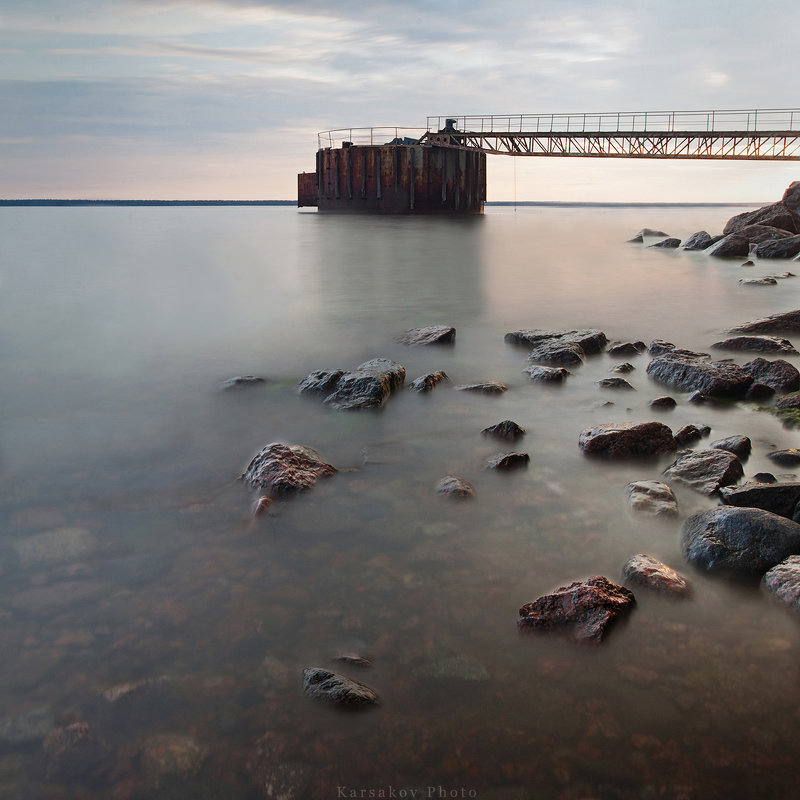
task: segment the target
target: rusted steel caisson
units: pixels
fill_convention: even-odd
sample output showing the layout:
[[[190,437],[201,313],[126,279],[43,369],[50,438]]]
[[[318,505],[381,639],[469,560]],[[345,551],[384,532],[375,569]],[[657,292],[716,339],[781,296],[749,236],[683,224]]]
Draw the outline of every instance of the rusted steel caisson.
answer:
[[[320,147],[316,156],[316,172],[298,174],[298,206],[316,206],[321,211],[396,214],[482,214],[486,193],[486,153],[419,144],[415,138],[397,137],[385,144],[343,142],[341,147]]]

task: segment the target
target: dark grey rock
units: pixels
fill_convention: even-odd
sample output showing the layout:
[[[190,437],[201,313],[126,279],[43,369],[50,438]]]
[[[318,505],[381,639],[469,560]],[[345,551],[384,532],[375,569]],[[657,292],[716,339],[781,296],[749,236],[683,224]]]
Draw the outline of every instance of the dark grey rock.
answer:
[[[762,574],[790,555],[800,553],[800,524],[775,514],[757,508],[722,506],[689,517],[683,525],[682,534],[682,549],[685,557],[692,563],[714,573],[728,571],[747,574]]]
[[[769,399],[774,396],[776,392],[775,389],[762,383],[755,381],[749,388],[744,399],[750,401],[764,401]]]
[[[711,495],[718,491],[720,487],[735,483],[743,476],[744,472],[739,458],[732,453],[709,448],[681,452],[673,463],[662,474],[669,480],[679,482],[703,494]]]
[[[528,360],[535,364],[563,366],[579,366],[584,362],[585,352],[579,343],[557,339],[544,341],[534,346],[528,355]]]
[[[796,235],[785,238],[759,243],[755,249],[755,253],[756,257],[765,259],[774,258],[792,258],[800,253],[800,235]]]
[[[530,460],[528,453],[514,452],[509,452],[511,453],[499,454],[489,460],[488,465],[490,469],[502,471],[509,471],[515,469],[526,468]]]
[[[617,377],[612,377],[610,378],[606,378],[596,381],[596,385],[604,389],[620,390],[635,391],[635,388],[628,381],[623,378]]]
[[[750,249],[750,244],[749,239],[736,233],[730,233],[709,248],[706,252],[711,256],[724,258],[745,257],[749,255]]]
[[[611,626],[622,616],[630,612],[636,603],[631,591],[610,581],[601,575],[584,581],[574,582],[521,607],[519,611],[518,628],[523,632],[562,632],[582,644],[599,644]]]
[[[0,741],[9,745],[20,745],[40,741],[56,727],[51,708],[44,706],[40,706],[24,712],[9,716],[0,719]]]
[[[604,424],[585,429],[580,433],[579,446],[585,453],[619,458],[652,456],[672,451],[675,447],[674,440],[671,430],[661,422],[653,421],[641,421]]]
[[[651,248],[655,248],[674,249],[679,248],[681,244],[681,240],[677,238],[670,237],[662,241],[652,244],[647,247]]]
[[[750,455],[752,448],[752,443],[749,437],[742,435],[736,435],[713,441],[709,445],[710,448],[723,450],[732,453],[741,459],[745,459]]]
[[[800,331],[800,310],[794,310],[775,314],[750,322],[735,327],[730,329],[730,333],[760,334],[779,333],[790,333]]]
[[[658,410],[671,410],[675,408],[677,404],[676,400],[670,396],[660,396],[649,401],[648,406],[651,408]]]
[[[800,450],[792,448],[793,449],[788,449],[771,452],[767,454],[767,458],[782,466],[792,467],[800,464]]]
[[[506,440],[515,441],[525,435],[526,430],[511,420],[504,420],[496,424],[488,427],[481,431],[482,435],[487,435]]]
[[[69,725],[53,730],[45,737],[42,748],[45,758],[45,778],[51,782],[85,780],[96,777],[111,766],[111,751],[87,722],[75,722]]]
[[[562,367],[550,367],[538,365],[532,365],[522,370],[529,376],[532,381],[547,383],[563,383],[566,378],[571,374],[568,370]]]
[[[685,242],[683,248],[688,251],[704,250],[719,240],[719,237],[711,237],[707,231],[698,231],[690,236]]]
[[[800,388],[800,372],[790,363],[782,359],[769,360],[759,357],[741,366],[744,371],[753,377],[754,381],[767,386],[778,392],[785,393],[796,391]]]
[[[770,277],[765,277],[758,279],[742,279],[737,282],[743,286],[772,286],[777,285],[777,279]]]
[[[462,499],[474,497],[474,489],[471,483],[465,479],[452,475],[447,475],[440,480],[436,486],[436,492],[447,496]]]
[[[327,395],[335,390],[341,377],[345,374],[344,370],[336,369],[334,370],[320,370],[312,372],[298,384],[298,392],[305,394]]]
[[[504,339],[505,343],[534,347],[546,341],[563,341],[579,345],[586,355],[592,355],[601,352],[607,344],[607,337],[602,331],[595,329],[586,329],[563,331],[558,331],[535,329],[527,329],[512,332],[505,335]]]
[[[793,393],[777,399],[774,406],[779,409],[796,408],[800,408],[800,393]]]
[[[504,393],[509,388],[504,384],[499,382],[489,381],[487,382],[459,385],[454,388],[460,391],[490,395],[498,395]]]
[[[800,555],[791,555],[764,573],[763,584],[766,590],[777,597],[787,605],[796,609],[800,608]]]
[[[631,243],[642,243],[645,237],[665,237],[669,235],[662,231],[648,228],[644,228],[627,241]]]
[[[651,480],[630,482],[626,487],[626,491],[629,507],[635,512],[654,517],[669,517],[677,515],[679,510],[678,502],[671,488],[663,482]]]
[[[743,397],[754,380],[752,375],[739,366],[728,363],[703,361],[677,354],[673,351],[656,357],[647,365],[647,374],[656,381],[682,391],[699,391],[706,395],[737,398]]]
[[[691,592],[688,579],[662,562],[646,554],[638,554],[631,557],[623,566],[622,570],[623,578],[628,582],[677,597],[688,597]]]
[[[398,363],[388,359],[378,358],[362,363],[354,371],[344,373],[339,379],[334,391],[324,399],[325,404],[341,410],[379,408],[389,396],[403,385],[405,378],[405,368]]]
[[[774,482],[772,483],[750,483],[740,486],[723,487],[720,491],[723,504],[732,506],[758,508],[789,519],[794,519],[797,512],[797,505],[800,500],[800,483],[784,482]]]
[[[709,354],[677,347],[672,343],[664,340],[656,339],[651,342],[647,349],[648,354],[654,357],[668,355],[695,360],[710,360]]]
[[[224,381],[220,384],[220,388],[224,391],[234,390],[244,388],[260,385],[266,382],[265,378],[259,376],[249,375],[244,375],[230,378]]]
[[[322,668],[314,667],[303,670],[303,691],[306,696],[341,707],[352,708],[357,708],[380,704],[380,699],[377,693],[369,687],[346,677]]]
[[[792,234],[800,234],[800,214],[782,201],[755,210],[737,215],[728,220],[723,230],[723,234],[730,234],[744,229],[752,225],[764,225],[786,231]]]
[[[800,354],[793,346],[790,341],[784,338],[769,336],[735,336],[712,344],[711,348],[734,351],[748,351],[790,355],[796,355]]]
[[[444,371],[438,371],[429,373],[417,378],[409,384],[409,389],[419,393],[425,393],[431,391],[441,383],[450,383],[449,378]]]
[[[252,489],[264,489],[276,496],[284,496],[310,489],[320,478],[331,477],[337,470],[331,465],[323,462],[317,453],[309,448],[299,445],[287,445],[279,443],[273,443],[266,446],[254,457],[241,477],[247,486]]]
[[[419,346],[445,344],[454,344],[456,335],[456,328],[449,326],[435,325],[420,328],[416,328],[408,330],[398,338],[398,342],[406,345],[415,346]]]
[[[675,433],[674,438],[677,446],[683,446],[688,445],[704,437],[709,435],[711,430],[709,426],[697,426],[693,424],[687,424],[681,428]]]
[[[610,371],[615,373],[626,374],[633,371],[637,368],[628,362],[623,362],[613,367]]]
[[[644,342],[637,341],[635,342],[615,342],[610,344],[606,352],[611,356],[616,357],[634,356],[642,353],[646,351],[647,347]]]

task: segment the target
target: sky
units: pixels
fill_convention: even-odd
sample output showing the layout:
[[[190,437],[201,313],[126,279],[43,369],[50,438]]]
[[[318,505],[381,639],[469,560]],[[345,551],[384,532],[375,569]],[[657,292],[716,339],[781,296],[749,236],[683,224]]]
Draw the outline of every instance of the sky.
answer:
[[[319,130],[376,126],[425,127],[428,115],[516,114],[800,107],[797,54],[800,2],[789,0],[409,0],[1,0],[0,13],[0,198],[174,199],[296,199],[296,173],[313,170]],[[800,163],[521,158],[491,156],[488,162],[487,199],[595,202],[753,202],[778,200],[789,183],[800,178]]]

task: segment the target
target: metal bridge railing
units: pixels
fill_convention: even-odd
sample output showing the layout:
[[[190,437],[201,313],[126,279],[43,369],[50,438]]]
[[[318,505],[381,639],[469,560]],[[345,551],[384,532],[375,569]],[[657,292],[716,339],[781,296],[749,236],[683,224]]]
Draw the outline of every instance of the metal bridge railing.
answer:
[[[525,133],[638,132],[732,132],[800,131],[800,108],[787,109],[626,112],[566,114],[468,115],[428,116],[427,121],[428,131],[438,131],[453,123],[457,130],[479,133]]]
[[[318,133],[318,149],[338,147],[344,142],[349,142],[356,145],[410,144],[417,141],[429,131],[424,128],[416,128],[389,126],[383,127],[367,127],[340,129],[331,130]]]

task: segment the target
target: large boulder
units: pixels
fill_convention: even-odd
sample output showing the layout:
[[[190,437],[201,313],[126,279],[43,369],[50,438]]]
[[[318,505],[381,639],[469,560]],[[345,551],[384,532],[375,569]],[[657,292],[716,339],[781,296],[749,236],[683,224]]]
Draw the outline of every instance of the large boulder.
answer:
[[[771,336],[749,336],[743,335],[728,338],[711,345],[711,348],[734,351],[746,351],[790,355],[800,355],[788,339]]]
[[[337,471],[332,465],[325,463],[315,451],[304,446],[273,443],[263,448],[253,459],[241,477],[247,486],[252,489],[262,489],[276,496],[283,496],[304,491],[310,488],[321,478],[330,477]]]
[[[759,357],[741,366],[743,370],[753,377],[754,381],[767,386],[778,392],[785,393],[792,392],[800,389],[800,372],[790,363],[781,359],[770,361]]]
[[[790,555],[800,554],[800,524],[758,508],[722,506],[690,516],[685,522],[682,529],[682,549],[685,556],[692,563],[713,572],[733,572],[757,575],[762,574]]]
[[[775,482],[773,483],[750,483],[740,486],[721,487],[720,494],[723,503],[730,506],[758,508],[800,523],[800,511],[797,506],[800,501],[800,483],[794,482]]]
[[[687,578],[662,562],[646,554],[638,554],[633,556],[623,565],[622,572],[624,579],[628,582],[674,596],[685,597],[690,594],[690,585]]]
[[[744,473],[739,457],[727,451],[709,448],[705,449],[682,451],[677,458],[662,474],[668,480],[676,481],[706,495],[711,495],[718,491],[720,487],[736,483]]]
[[[307,697],[344,708],[358,708],[380,704],[380,699],[377,693],[369,687],[339,674],[320,668],[315,667],[303,670],[303,692]]]
[[[348,410],[380,407],[388,396],[403,385],[405,378],[405,368],[400,364],[389,359],[377,358],[360,364],[354,371],[344,373],[339,379],[333,392],[324,399],[324,403],[335,408]]]
[[[647,367],[647,374],[656,381],[682,391],[699,391],[706,395],[737,398],[744,396],[753,382],[753,377],[737,365],[728,363],[703,361],[692,355],[684,355],[675,350],[653,358]]]
[[[398,338],[398,342],[404,344],[414,346],[418,346],[438,344],[451,344],[455,342],[456,331],[455,327],[438,325],[424,327],[411,329],[406,331]]]
[[[759,258],[792,258],[800,253],[800,235],[796,235],[776,240],[766,241],[757,245],[754,254]]]
[[[800,233],[800,215],[795,208],[782,200],[777,203],[771,204],[755,210],[739,214],[729,219],[722,232],[727,235],[741,231],[751,225],[765,225],[787,231],[794,234]],[[789,202],[792,202],[792,195]]]
[[[764,576],[763,583],[765,589],[789,606],[796,609],[800,609],[800,555],[791,555],[767,571]]]
[[[558,631],[566,634],[578,642],[588,644],[599,644],[611,626],[623,615],[630,612],[635,604],[635,598],[631,591],[614,583],[602,576],[596,576],[584,581],[574,582],[521,607],[519,611],[518,628],[524,632]]]
[[[627,457],[645,457],[658,455],[675,450],[675,444],[671,429],[659,421],[640,421],[603,424],[584,429],[579,436],[579,447],[587,454],[626,458]]]
[[[670,487],[666,483],[652,480],[643,480],[630,483],[626,486],[626,493],[629,507],[635,512],[654,517],[669,517],[676,516],[679,510],[677,498]]]
[[[795,310],[774,314],[754,321],[748,322],[730,329],[730,333],[760,334],[779,333],[790,333],[800,331],[800,310]]]

